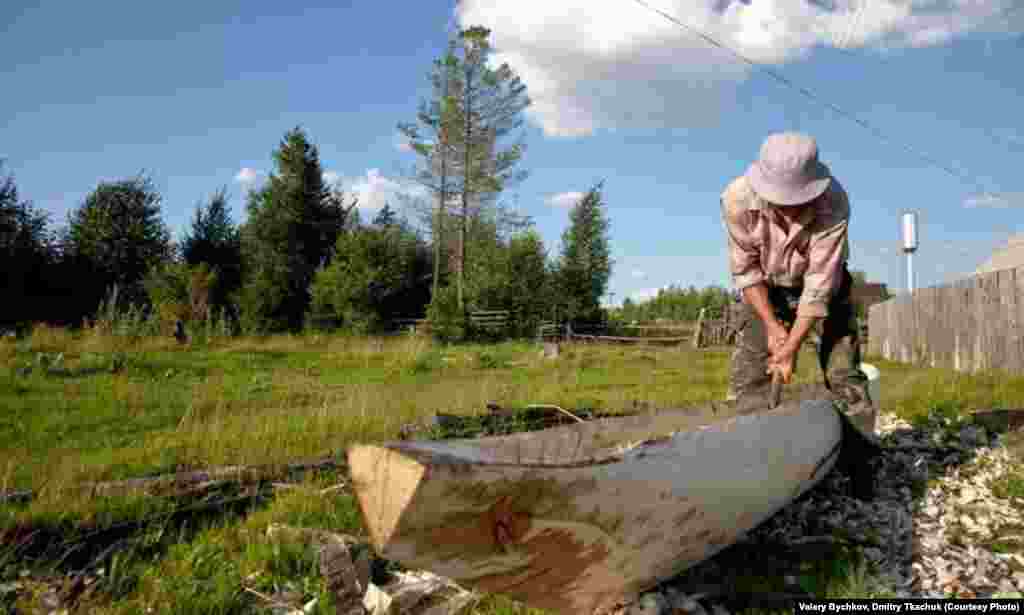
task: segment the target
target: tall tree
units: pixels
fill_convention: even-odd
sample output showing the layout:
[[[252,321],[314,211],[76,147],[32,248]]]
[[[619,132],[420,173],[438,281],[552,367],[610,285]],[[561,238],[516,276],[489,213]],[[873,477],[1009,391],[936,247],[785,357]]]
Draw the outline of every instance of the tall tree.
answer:
[[[250,328],[276,330],[299,330],[310,302],[310,288],[316,269],[329,264],[336,243],[345,226],[346,218],[356,203],[345,204],[343,194],[329,191],[325,184],[318,151],[300,127],[288,131],[274,154],[276,170],[261,189],[250,191],[247,204],[248,218],[241,231],[244,280],[241,295],[243,317]]]
[[[570,213],[570,226],[563,232],[561,256],[558,266],[558,275],[561,289],[564,294],[563,303],[570,319],[594,319],[600,312],[600,299],[605,294],[613,263],[610,257],[609,236],[609,224],[604,207],[602,192],[603,180],[590,189],[573,207]]]
[[[183,238],[181,247],[184,260],[191,265],[202,263],[218,265],[236,256],[239,242],[238,229],[231,218],[227,201],[226,188],[221,188],[211,196],[206,203],[198,203],[188,231]]]
[[[170,258],[173,252],[169,232],[161,217],[162,198],[149,178],[141,175],[133,178],[112,182],[102,182],[87,197],[84,203],[70,214],[67,230],[66,247],[71,257],[85,264],[92,272],[99,284],[98,289],[101,297],[107,286],[117,283],[120,296],[130,301],[142,301],[146,296],[141,282],[150,268]]]
[[[405,136],[412,151],[420,157],[420,161],[409,174],[413,180],[428,190],[431,195],[425,214],[431,233],[434,255],[432,289],[432,295],[437,296],[440,285],[442,256],[446,239],[445,226],[446,214],[454,194],[454,177],[457,172],[459,156],[452,144],[452,128],[456,120],[452,82],[458,78],[457,71],[458,59],[455,53],[456,45],[454,40],[450,40],[445,54],[439,59],[434,61],[433,69],[428,76],[432,89],[431,99],[420,101],[416,123],[400,123],[397,128]]]
[[[13,176],[8,174],[0,177],[0,264],[0,295],[17,300],[3,302],[0,306],[0,324],[11,324],[38,316],[45,298],[46,270],[53,260],[54,248],[48,226],[49,220],[46,213],[35,208],[30,202],[21,200]]]
[[[206,204],[198,203],[189,230],[183,239],[181,248],[184,261],[191,266],[206,265],[216,272],[216,282],[210,293],[210,301],[213,306],[219,308],[227,308],[230,302],[229,297],[241,286],[241,247],[239,231],[231,218],[228,205],[226,188],[221,188],[210,197]]]
[[[489,66],[492,50],[489,40],[491,30],[481,26],[474,26],[459,32],[455,65],[458,77],[451,84],[454,101],[452,134],[460,163],[458,178],[459,217],[459,233],[455,266],[458,303],[460,310],[465,308],[465,272],[467,268],[467,240],[469,229],[481,207],[493,202],[497,195],[512,183],[523,180],[527,172],[514,170],[522,157],[525,148],[521,140],[504,149],[498,148],[498,143],[511,132],[522,125],[522,111],[532,103],[526,95],[526,86],[506,62],[495,70]]]

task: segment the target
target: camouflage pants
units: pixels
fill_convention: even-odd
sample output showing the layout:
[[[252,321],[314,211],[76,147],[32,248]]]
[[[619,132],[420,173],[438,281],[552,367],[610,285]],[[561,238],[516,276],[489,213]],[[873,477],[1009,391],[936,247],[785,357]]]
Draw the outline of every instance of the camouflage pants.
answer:
[[[860,332],[850,293],[853,280],[847,271],[840,288],[828,306],[828,315],[816,322],[808,337],[813,340],[825,387],[847,404],[847,414],[856,427],[869,434],[874,432],[874,415],[878,410],[867,393],[867,378],[860,369]],[[731,314],[735,329],[735,349],[729,371],[729,398],[739,400],[748,395],[766,395],[771,383],[771,377],[764,373],[768,366],[768,342],[764,324],[752,307],[743,303],[733,303]],[[789,329],[797,319],[797,308],[802,290],[769,287],[768,298],[776,317]]]

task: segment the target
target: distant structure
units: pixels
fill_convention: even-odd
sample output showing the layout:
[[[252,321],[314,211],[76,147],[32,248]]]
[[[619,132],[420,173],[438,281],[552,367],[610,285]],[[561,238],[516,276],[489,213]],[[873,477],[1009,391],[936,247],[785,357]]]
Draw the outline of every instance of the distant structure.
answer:
[[[905,211],[902,216],[902,236],[903,244],[902,249],[906,256],[907,278],[907,287],[909,293],[913,293],[915,289],[915,284],[913,264],[913,253],[918,249],[917,224],[917,213],[914,211]]]
[[[976,275],[1006,269],[1014,269],[1020,267],[1024,267],[1024,233],[1010,238],[1006,244],[994,252],[975,272]]]
[[[873,282],[859,283],[855,282],[851,290],[851,299],[854,304],[863,307],[863,314],[868,314],[871,306],[884,301],[888,298],[889,294],[886,284],[882,283],[871,283]]]

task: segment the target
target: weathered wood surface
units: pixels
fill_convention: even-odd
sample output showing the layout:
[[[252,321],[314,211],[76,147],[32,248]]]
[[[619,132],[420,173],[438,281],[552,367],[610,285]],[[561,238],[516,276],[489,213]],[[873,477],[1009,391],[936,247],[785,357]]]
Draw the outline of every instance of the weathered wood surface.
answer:
[[[942,286],[917,290],[912,297],[906,293],[872,306],[869,311],[869,328],[868,353],[888,359],[971,372],[989,369],[1000,369],[1016,372],[1024,371],[1024,302],[1019,298],[1024,290],[1024,268],[1003,270],[977,275]]]
[[[834,465],[842,433],[840,418],[829,401],[813,398],[807,402],[791,398],[774,411],[738,415],[727,406],[673,410],[573,424],[535,432],[479,439],[403,442],[352,446],[348,454],[350,471],[366,527],[380,556],[414,568],[426,569],[480,591],[505,594],[532,606],[567,612],[588,612],[644,590],[717,553],[818,482]]]

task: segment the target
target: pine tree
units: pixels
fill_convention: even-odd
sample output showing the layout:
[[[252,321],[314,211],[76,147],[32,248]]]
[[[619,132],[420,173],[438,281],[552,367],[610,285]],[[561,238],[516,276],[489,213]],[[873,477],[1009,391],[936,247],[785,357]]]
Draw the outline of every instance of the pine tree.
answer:
[[[438,294],[442,278],[441,265],[447,239],[446,227],[447,212],[454,194],[454,180],[458,165],[458,154],[452,145],[452,126],[455,121],[454,111],[456,103],[452,95],[452,82],[457,78],[456,69],[458,60],[455,54],[455,41],[449,41],[448,48],[442,58],[435,60],[433,69],[428,76],[432,87],[432,98],[420,102],[416,123],[400,123],[397,128],[406,138],[411,149],[422,160],[409,174],[412,179],[430,192],[430,200],[424,215],[431,234],[434,255],[433,264],[432,297]]]
[[[498,142],[522,124],[521,112],[532,103],[526,95],[526,87],[506,62],[495,70],[488,66],[492,51],[489,41],[491,30],[480,26],[460,30],[455,66],[458,78],[452,82],[454,103],[452,134],[460,165],[458,176],[458,239],[455,265],[458,305],[463,310],[466,302],[467,238],[481,208],[493,202],[497,195],[514,182],[522,181],[527,176],[524,171],[514,171],[525,150],[521,141],[505,149],[498,149]]]
[[[466,272],[477,268],[467,260],[473,224],[483,224],[479,213],[485,208],[493,208],[497,197],[508,186],[525,178],[526,173],[514,171],[524,152],[523,144],[518,142],[505,149],[498,148],[499,142],[522,123],[521,112],[531,103],[525,94],[526,87],[506,63],[495,70],[488,65],[491,53],[489,41],[490,30],[482,27],[463,29],[450,43],[444,57],[436,62],[431,78],[434,87],[433,100],[422,104],[418,119],[421,126],[404,124],[399,127],[409,140],[410,147],[425,161],[413,176],[417,181],[431,190],[433,201],[428,218],[434,244],[435,266],[434,295],[440,287],[441,267],[446,260],[455,276],[458,311],[464,311],[468,301]],[[453,246],[448,238],[452,230],[457,235]],[[509,221],[515,223],[505,212],[500,212]],[[506,221],[499,216],[499,225]]]

